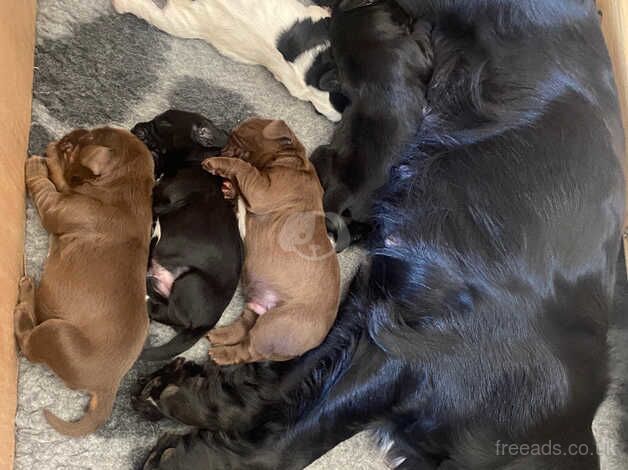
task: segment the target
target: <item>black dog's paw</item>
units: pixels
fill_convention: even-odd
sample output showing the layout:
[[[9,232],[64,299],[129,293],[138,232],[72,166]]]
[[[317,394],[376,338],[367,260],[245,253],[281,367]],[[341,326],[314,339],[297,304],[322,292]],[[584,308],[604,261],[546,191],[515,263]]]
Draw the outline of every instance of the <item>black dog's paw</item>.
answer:
[[[166,434],[160,438],[149,454],[142,467],[142,470],[153,470],[163,468],[169,461],[173,459],[176,453],[176,446],[181,437],[180,435],[172,434]]]
[[[191,361],[187,361],[181,357],[176,359],[141,382],[139,392],[132,397],[132,405],[135,410],[148,420],[155,421],[164,417],[164,413],[160,410],[160,400],[165,396],[172,395],[185,380],[202,374],[203,368],[199,365]]]
[[[142,389],[139,394],[132,396],[131,400],[133,408],[144,418],[151,421],[158,421],[164,417],[158,406],[159,397],[164,387],[162,379],[159,377],[155,377],[148,382]]]

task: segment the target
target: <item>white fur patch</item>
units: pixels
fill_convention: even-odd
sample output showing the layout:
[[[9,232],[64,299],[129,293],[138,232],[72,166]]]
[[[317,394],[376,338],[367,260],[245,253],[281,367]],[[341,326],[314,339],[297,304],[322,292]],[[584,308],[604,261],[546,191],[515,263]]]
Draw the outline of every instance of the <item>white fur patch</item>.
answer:
[[[162,234],[161,232],[161,228],[159,218],[157,218],[153,231],[151,238],[152,239],[157,239],[157,243],[159,243]]]
[[[406,457],[397,457],[391,460],[388,456],[389,451],[390,452],[394,445],[394,441],[387,432],[376,431],[374,434],[374,437],[377,443],[381,453],[387,464],[389,468],[393,469],[398,467],[406,461]]]
[[[242,197],[238,196],[237,199],[237,213],[238,227],[240,234],[242,240],[244,240],[246,236],[246,207],[244,201]]]

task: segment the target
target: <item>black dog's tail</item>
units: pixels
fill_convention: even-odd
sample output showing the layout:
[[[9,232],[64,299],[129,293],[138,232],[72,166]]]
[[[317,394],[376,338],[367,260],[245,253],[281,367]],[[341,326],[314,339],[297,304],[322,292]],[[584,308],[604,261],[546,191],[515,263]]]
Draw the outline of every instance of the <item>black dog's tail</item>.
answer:
[[[169,359],[186,351],[199,341],[211,329],[208,327],[201,327],[199,328],[187,329],[180,332],[168,342],[162,345],[148,348],[143,350],[139,358],[142,361],[163,361]]]

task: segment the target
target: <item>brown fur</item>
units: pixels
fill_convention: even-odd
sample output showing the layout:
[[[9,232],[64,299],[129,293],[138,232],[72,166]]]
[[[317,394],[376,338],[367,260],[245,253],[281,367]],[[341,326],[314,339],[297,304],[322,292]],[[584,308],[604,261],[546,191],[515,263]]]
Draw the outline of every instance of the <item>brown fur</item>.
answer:
[[[246,207],[245,263],[243,279],[247,304],[240,319],[230,326],[215,329],[208,335],[213,347],[209,353],[214,361],[221,364],[290,359],[318,346],[325,338],[335,319],[339,301],[340,282],[339,267],[335,252],[327,235],[322,203],[323,191],[314,168],[307,159],[304,147],[283,121],[253,119],[246,122],[234,131],[222,157],[208,158],[203,164],[206,170],[232,180]],[[265,313],[260,314],[260,306],[264,306]]]
[[[26,184],[44,227],[51,234],[50,249],[40,284],[36,291],[29,277],[21,280],[19,302],[15,311],[15,332],[20,349],[30,361],[45,363],[71,388],[88,391],[92,397],[86,414],[77,422],[67,423],[44,409],[47,420],[59,432],[72,436],[80,436],[94,431],[109,418],[120,381],[140,354],[147,334],[148,320],[145,302],[146,289],[145,276],[149,245],[151,220],[151,194],[153,183],[153,162],[149,151],[136,137],[126,131],[108,128],[91,130],[76,130],[47,147],[47,158],[31,157],[25,162]]]

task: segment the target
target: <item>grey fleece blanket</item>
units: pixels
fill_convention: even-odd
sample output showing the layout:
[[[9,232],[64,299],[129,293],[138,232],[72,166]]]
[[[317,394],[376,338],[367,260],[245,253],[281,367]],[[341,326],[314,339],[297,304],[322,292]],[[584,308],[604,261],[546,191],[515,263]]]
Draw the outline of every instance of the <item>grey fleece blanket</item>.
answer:
[[[150,119],[170,106],[203,113],[225,129],[252,115],[280,118],[288,122],[310,150],[328,140],[333,126],[313,111],[309,104],[294,99],[262,68],[237,64],[222,57],[204,42],[172,38],[130,15],[117,16],[106,0],[40,0],[30,149],[32,153],[41,152],[48,141],[75,127],[111,124],[128,127],[138,121]],[[67,390],[50,370],[20,358],[16,470],[81,469],[115,470],[130,469],[137,465],[161,433],[182,428],[170,422],[147,423],[134,413],[129,402],[130,391],[141,375],[152,371],[157,366],[137,364],[123,382],[110,422],[94,435],[81,439],[67,438],[56,433],[44,421],[41,410],[47,407],[64,419],[74,419],[82,414],[87,398],[84,394]],[[628,373],[628,335],[625,323],[616,325],[609,336],[614,349],[612,390],[596,421],[595,429],[601,445],[603,466],[606,470],[627,469],[626,441],[628,437],[628,427],[626,378]],[[335,449],[311,466],[316,469],[385,469],[384,462],[366,434],[360,434]],[[38,278],[47,252],[47,235],[40,224],[36,213],[29,203],[27,214],[26,268],[28,273]],[[345,284],[357,267],[362,254],[354,248],[340,257]],[[231,321],[239,312],[241,300],[237,294],[221,322]],[[171,333],[167,328],[152,325],[151,341],[164,341]],[[187,356],[205,361],[207,345],[203,340]]]

